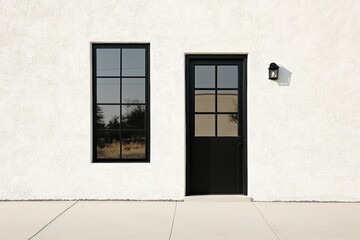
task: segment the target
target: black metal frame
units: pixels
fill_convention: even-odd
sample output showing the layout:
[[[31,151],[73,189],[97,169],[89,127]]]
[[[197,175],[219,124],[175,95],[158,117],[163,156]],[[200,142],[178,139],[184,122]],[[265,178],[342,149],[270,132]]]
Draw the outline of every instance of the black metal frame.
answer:
[[[243,181],[243,194],[247,195],[248,191],[247,176],[247,55],[239,54],[190,54],[185,56],[185,69],[186,103],[185,107],[186,111],[186,188],[185,190],[186,196],[190,195],[190,171],[189,167],[190,155],[190,144],[191,138],[190,134],[191,130],[190,128],[191,124],[190,125],[191,114],[190,110],[191,98],[190,73],[190,62],[193,60],[239,60],[243,61],[243,67],[242,86],[240,86],[238,101],[239,115],[241,114],[243,118],[239,118],[239,124],[242,128],[242,133],[243,149],[242,153],[243,165],[243,175],[242,173]],[[217,81],[215,81],[215,89],[222,90],[217,88]],[[202,90],[213,90],[211,89],[205,88]],[[197,88],[197,90],[201,90],[203,88]],[[227,88],[223,90],[233,90]],[[215,104],[217,104],[217,100],[216,98]],[[217,121],[217,117],[215,117],[215,121]],[[214,130],[217,131],[217,126]],[[215,134],[217,137],[217,132]],[[210,114],[214,114],[213,112]]]
[[[133,43],[93,43],[92,46],[92,116],[92,145],[92,163],[146,163],[150,162],[150,44],[148,43],[141,44]],[[120,123],[121,125],[122,105],[145,105],[145,130],[140,130],[145,132],[145,158],[125,158],[127,159],[118,158],[114,159],[110,158],[104,158],[98,159],[96,149],[97,144],[96,113],[96,109],[97,105],[120,105]],[[120,53],[120,76],[97,76],[96,69],[96,49],[99,48],[112,48],[119,49],[140,48],[145,49],[145,76],[122,76],[121,69],[122,60],[121,59],[121,50]],[[122,86],[122,78],[145,78],[145,103],[124,103],[120,102],[119,104],[105,103],[97,103],[97,78],[120,78],[120,86]],[[122,97],[122,91],[120,91],[120,101]],[[120,133],[127,130],[120,130],[119,128]],[[131,131],[139,131],[135,129],[131,129]],[[123,147],[120,145],[120,149]]]

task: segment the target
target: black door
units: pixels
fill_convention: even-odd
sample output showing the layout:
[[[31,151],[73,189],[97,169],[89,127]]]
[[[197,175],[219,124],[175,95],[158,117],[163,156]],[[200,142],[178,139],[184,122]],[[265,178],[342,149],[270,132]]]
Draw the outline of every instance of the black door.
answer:
[[[247,194],[246,171],[246,56],[242,55],[187,55],[186,59],[187,107],[187,174],[186,195],[215,194]]]

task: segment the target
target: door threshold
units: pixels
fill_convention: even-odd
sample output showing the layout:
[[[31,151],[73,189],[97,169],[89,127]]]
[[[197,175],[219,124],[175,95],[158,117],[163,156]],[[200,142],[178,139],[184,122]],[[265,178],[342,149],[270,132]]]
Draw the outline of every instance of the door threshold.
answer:
[[[193,195],[191,196],[185,196],[185,197],[184,201],[187,202],[250,202],[252,201],[251,197],[243,195]]]

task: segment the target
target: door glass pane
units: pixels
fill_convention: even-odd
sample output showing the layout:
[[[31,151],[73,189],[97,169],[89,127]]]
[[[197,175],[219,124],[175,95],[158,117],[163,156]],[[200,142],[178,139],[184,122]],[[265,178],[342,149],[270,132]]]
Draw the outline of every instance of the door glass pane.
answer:
[[[215,66],[208,66],[198,65],[196,66],[195,67],[195,88],[214,88],[215,86]]]
[[[96,115],[97,127],[99,129],[106,129],[104,128],[111,129],[119,129],[120,125],[120,105],[97,105],[97,117]]]
[[[122,103],[145,103],[145,78],[123,78],[122,81]]]
[[[218,108],[218,112],[238,112],[238,91],[234,90],[218,90],[217,94]]]
[[[122,131],[122,158],[145,158],[145,132],[141,131]]]
[[[195,93],[195,112],[215,112],[215,91],[213,90],[196,90]]]
[[[199,137],[200,136],[215,136],[215,115],[213,114],[195,114],[195,136]]]
[[[97,78],[97,103],[120,103],[120,79],[118,78]]]
[[[143,105],[123,105],[122,108],[122,129],[145,129],[145,106]]]
[[[218,114],[217,117],[217,136],[237,136],[238,134],[238,114]]]
[[[217,87],[220,88],[237,88],[238,86],[238,68],[235,64],[235,66],[227,65],[222,65],[217,67]]]
[[[122,49],[122,76],[145,76],[145,49]]]
[[[119,130],[99,130],[101,131],[97,131],[97,144],[96,148],[97,154],[97,158],[119,158],[120,156],[120,145]]]
[[[97,54],[96,63],[97,63],[96,70],[97,76],[120,76],[120,49],[96,49],[96,56]]]

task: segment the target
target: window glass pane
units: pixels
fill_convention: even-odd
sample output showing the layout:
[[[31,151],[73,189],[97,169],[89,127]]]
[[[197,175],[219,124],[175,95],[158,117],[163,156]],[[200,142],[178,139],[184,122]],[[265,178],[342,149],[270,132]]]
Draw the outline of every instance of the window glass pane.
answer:
[[[122,129],[145,129],[145,106],[143,105],[123,105],[122,108]]]
[[[120,105],[97,105],[97,115],[96,119],[97,123],[97,129],[119,129],[120,125]]]
[[[211,90],[196,90],[195,93],[195,112],[215,112],[215,91]]]
[[[99,130],[101,131],[97,131],[97,147],[96,145],[97,153],[97,158],[120,158],[120,145],[119,134],[119,130]]]
[[[215,86],[215,66],[206,66],[198,65],[196,66],[195,67],[195,88],[214,88]]]
[[[122,158],[145,158],[145,132],[141,131],[122,131]]]
[[[145,49],[122,49],[122,76],[145,76]]]
[[[236,114],[220,114],[216,116],[218,117],[218,118],[217,122],[218,126],[217,132],[217,136],[237,136],[238,134],[238,115]]]
[[[217,94],[218,102],[218,112],[238,112],[238,91],[234,90],[218,90]]]
[[[195,136],[215,136],[215,115],[213,114],[195,114]]]
[[[97,76],[120,76],[120,49],[97,49],[96,52],[97,57],[96,61],[97,65]]]
[[[120,103],[120,79],[118,78],[97,78],[97,103]]]
[[[94,162],[106,162],[106,159],[111,159],[115,162],[124,160],[125,162],[149,160],[146,154],[148,127],[147,129],[148,114],[146,104],[148,100],[148,85],[149,77],[147,74],[148,64],[148,44],[93,44],[93,50],[94,63],[92,68],[94,79],[93,95],[94,119],[93,128]]]
[[[122,81],[122,103],[145,103],[145,78],[123,78]]]
[[[218,66],[217,73],[217,79],[218,83],[217,87],[220,88],[237,88],[238,86],[238,67],[236,66],[231,66],[221,65],[223,66]]]

